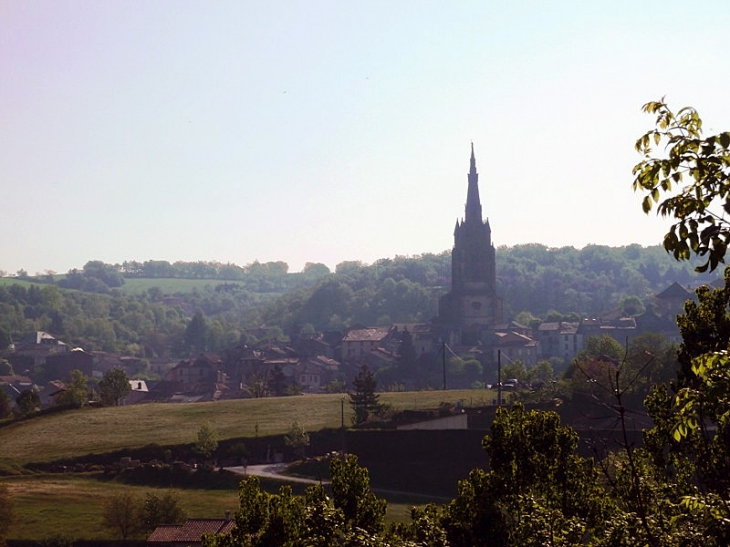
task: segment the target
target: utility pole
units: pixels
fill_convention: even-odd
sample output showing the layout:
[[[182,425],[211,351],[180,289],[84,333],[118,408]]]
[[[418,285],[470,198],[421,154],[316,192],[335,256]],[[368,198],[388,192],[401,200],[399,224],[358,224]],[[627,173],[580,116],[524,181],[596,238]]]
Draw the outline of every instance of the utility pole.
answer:
[[[447,388],[446,383],[446,345],[445,341],[442,341],[442,360],[443,382],[443,388],[444,392]]]
[[[344,407],[345,397],[344,394],[341,398],[341,457],[344,462],[345,456],[345,436],[344,413]]]
[[[501,350],[498,349],[498,402],[498,406],[502,406],[502,393],[501,370]]]

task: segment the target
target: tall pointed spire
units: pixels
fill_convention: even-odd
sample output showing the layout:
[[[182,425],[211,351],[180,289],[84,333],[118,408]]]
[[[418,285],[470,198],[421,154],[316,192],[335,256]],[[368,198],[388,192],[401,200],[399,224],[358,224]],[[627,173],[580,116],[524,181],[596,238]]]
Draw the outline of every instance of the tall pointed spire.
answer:
[[[467,199],[465,209],[465,222],[482,222],[482,211],[479,194],[478,183],[478,174],[476,168],[476,164],[473,143],[472,141],[471,146],[470,171],[468,175],[468,186]]]

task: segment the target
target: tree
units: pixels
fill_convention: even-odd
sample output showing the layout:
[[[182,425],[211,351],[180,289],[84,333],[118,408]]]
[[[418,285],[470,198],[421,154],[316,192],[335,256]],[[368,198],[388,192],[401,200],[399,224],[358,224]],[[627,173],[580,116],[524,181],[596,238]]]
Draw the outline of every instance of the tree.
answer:
[[[694,108],[684,107],[675,114],[662,99],[644,104],[643,111],[656,116],[655,128],[648,131],[636,141],[636,150],[643,155],[643,160],[634,167],[634,189],[645,193],[642,203],[643,211],[648,214],[655,206],[658,214],[676,219],[663,241],[664,248],[678,260],[688,260],[692,254],[705,258],[705,262],[697,267],[698,271],[712,271],[724,260],[730,237],[730,131],[707,137],[702,136],[702,120]],[[656,155],[655,148],[663,147],[664,154]]]
[[[88,385],[86,376],[78,369],[71,370],[71,378],[64,391],[59,395],[59,404],[76,408],[80,407],[88,401]]]
[[[527,376],[527,370],[524,362],[520,360],[515,360],[503,365],[502,370],[502,379],[503,383],[506,379],[516,379],[520,382],[524,381]]]
[[[344,459],[336,458],[332,460],[330,465],[331,479],[334,506],[342,511],[346,524],[352,529],[359,529],[364,530],[371,534],[378,534],[383,528],[387,505],[386,501],[378,498],[371,492],[368,469],[359,466],[357,456],[348,453]]]
[[[274,396],[285,396],[288,392],[288,383],[283,371],[278,364],[274,366],[268,379],[268,391]]]
[[[121,401],[131,390],[128,377],[124,370],[115,368],[105,372],[102,379],[99,383],[100,393],[102,403],[106,406],[115,406],[119,405]]]
[[[20,393],[16,400],[20,414],[24,416],[36,411],[37,411],[40,405],[40,397],[37,392],[31,389],[26,389]]]
[[[560,425],[560,418],[556,412],[526,411],[520,403],[509,410],[500,408],[482,444],[490,458],[490,472],[474,468],[467,479],[459,482],[457,497],[447,506],[443,521],[449,543],[452,547],[495,546],[581,545],[607,516],[603,491],[591,461],[575,454],[579,436],[571,429]]]
[[[184,343],[187,350],[192,353],[196,352],[200,353],[204,352],[206,348],[206,344],[208,327],[206,319],[201,310],[196,311],[191,320],[186,328],[184,336]]]
[[[379,397],[375,392],[377,383],[373,375],[367,366],[363,364],[353,381],[353,392],[349,393],[350,404],[354,411],[355,415],[353,419],[355,424],[362,424],[366,422],[371,414],[377,410]]]
[[[214,454],[218,447],[218,436],[216,431],[210,423],[211,422],[206,422],[199,428],[197,435],[197,440],[194,447],[194,452],[206,458],[210,458]]]
[[[308,433],[298,421],[292,423],[288,432],[284,437],[285,444],[293,449],[299,454],[302,459],[305,457],[305,452],[310,443],[310,438]]]
[[[113,495],[104,502],[103,507],[103,522],[104,526],[113,530],[124,540],[138,531],[139,527],[139,518],[138,509],[140,504],[138,499],[128,492],[122,492]]]
[[[0,390],[0,420],[11,416],[12,412],[11,400],[9,396],[4,391]]]
[[[147,493],[144,501],[139,510],[139,520],[141,525],[145,531],[150,532],[156,528],[159,524],[175,524],[184,521],[187,517],[185,510],[181,507],[181,501],[179,495],[171,491],[169,491],[160,496],[152,493]]]

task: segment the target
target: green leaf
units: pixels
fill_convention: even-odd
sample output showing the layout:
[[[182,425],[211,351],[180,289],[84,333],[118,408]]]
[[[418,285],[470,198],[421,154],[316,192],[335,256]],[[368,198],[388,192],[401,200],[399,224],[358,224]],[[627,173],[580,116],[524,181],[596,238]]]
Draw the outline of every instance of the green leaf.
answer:
[[[718,135],[718,138],[722,147],[726,150],[730,145],[730,132],[725,132]]]

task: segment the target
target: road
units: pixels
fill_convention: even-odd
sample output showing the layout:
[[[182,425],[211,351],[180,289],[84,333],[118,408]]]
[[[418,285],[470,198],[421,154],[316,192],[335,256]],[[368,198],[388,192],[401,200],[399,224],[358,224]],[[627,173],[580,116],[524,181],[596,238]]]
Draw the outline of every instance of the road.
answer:
[[[283,481],[306,484],[319,484],[328,485],[330,481],[305,478],[281,474],[288,467],[288,463],[274,463],[268,464],[242,466],[226,467],[224,469],[240,475],[253,475]],[[374,493],[382,495],[392,495],[424,499],[424,503],[433,502],[448,502],[452,498],[417,493],[392,490],[380,488],[370,488]]]
[[[245,466],[226,467],[225,470],[242,475],[252,475],[284,481],[307,484],[329,484],[329,481],[323,481],[312,479],[287,475],[282,474],[289,464],[286,463],[275,463],[271,464],[251,465]]]

